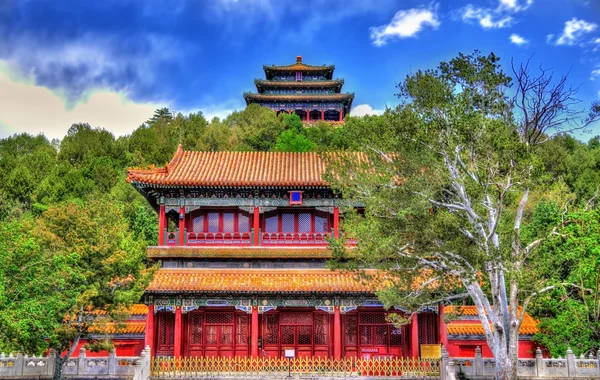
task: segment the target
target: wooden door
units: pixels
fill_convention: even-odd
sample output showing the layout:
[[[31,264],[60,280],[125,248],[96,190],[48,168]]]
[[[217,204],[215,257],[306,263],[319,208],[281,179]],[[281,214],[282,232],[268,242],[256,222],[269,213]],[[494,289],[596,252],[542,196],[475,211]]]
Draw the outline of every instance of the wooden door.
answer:
[[[204,355],[207,357],[233,357],[235,352],[235,340],[234,331],[235,317],[234,313],[226,313],[221,312],[217,313],[205,313],[204,338]]]

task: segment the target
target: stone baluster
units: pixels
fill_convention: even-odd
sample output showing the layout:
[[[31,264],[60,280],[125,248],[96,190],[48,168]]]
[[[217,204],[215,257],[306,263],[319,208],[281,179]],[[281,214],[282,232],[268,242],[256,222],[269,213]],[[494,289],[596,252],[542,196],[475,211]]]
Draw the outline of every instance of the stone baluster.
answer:
[[[80,375],[84,375],[85,373],[86,365],[85,367],[86,355],[86,351],[84,347],[81,347],[78,358],[77,363],[77,374]]]
[[[442,346],[441,350],[441,354],[440,375],[440,380],[447,380],[447,366],[449,359],[449,355],[447,351],[444,346]]]
[[[117,362],[116,351],[114,347],[110,349],[109,354],[107,365],[108,365],[108,374],[111,375],[116,375],[117,373]]]
[[[25,359],[22,353],[18,351],[17,356],[15,362],[16,372],[16,376],[22,376],[23,374],[23,369],[25,365]]]
[[[567,352],[566,357],[568,376],[571,377],[575,377],[576,368],[575,365],[575,356],[569,346]]]
[[[481,348],[480,346],[477,346],[475,350],[474,367],[475,365],[475,375],[478,376],[483,376],[484,372],[483,361],[482,355]]]
[[[535,358],[536,360],[536,373],[537,377],[541,377],[544,376],[544,368],[543,355],[542,351],[539,346],[538,348],[537,346]]]

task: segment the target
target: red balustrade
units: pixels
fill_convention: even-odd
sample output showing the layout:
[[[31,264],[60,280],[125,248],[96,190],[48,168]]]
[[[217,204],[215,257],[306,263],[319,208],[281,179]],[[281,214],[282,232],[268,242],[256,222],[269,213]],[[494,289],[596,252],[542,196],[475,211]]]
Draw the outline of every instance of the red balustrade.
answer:
[[[216,232],[218,233],[202,232],[192,232],[187,234],[187,245],[192,246],[219,245],[225,245],[248,246],[252,245],[251,237],[251,233],[224,233]]]
[[[331,235],[328,233],[267,233],[262,233],[262,245],[277,245],[310,246],[315,246],[327,245]]]

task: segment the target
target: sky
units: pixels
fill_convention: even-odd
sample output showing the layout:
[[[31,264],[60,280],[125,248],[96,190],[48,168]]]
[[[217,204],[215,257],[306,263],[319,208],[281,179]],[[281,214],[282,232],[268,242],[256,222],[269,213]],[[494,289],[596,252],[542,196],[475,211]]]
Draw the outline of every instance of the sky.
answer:
[[[256,91],[252,80],[264,77],[263,64],[291,64],[299,54],[307,64],[335,64],[334,78],[345,78],[344,92],[355,92],[352,115],[376,114],[398,103],[395,86],[409,74],[421,69],[435,68],[438,63],[477,49],[486,54],[493,52],[500,57],[504,70],[511,71],[511,59],[518,63],[530,60],[531,68],[548,67],[558,76],[569,73],[569,84],[579,88],[577,96],[583,107],[600,98],[600,0],[302,0],[196,0],[192,1],[136,0],[103,1],[80,0],[0,0],[0,138],[22,132],[43,133],[50,138],[62,138],[72,123],[83,122],[109,130],[117,136],[129,134],[152,115],[155,108],[166,107],[185,114],[200,111],[208,118],[221,117],[245,107],[243,92]],[[600,133],[600,125],[596,125],[580,139],[585,140]]]

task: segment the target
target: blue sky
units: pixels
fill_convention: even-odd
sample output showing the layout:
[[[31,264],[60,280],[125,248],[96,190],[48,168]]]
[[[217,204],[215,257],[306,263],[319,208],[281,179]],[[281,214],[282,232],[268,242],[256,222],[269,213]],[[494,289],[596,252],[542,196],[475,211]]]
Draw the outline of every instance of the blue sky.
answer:
[[[155,108],[165,106],[184,113],[201,110],[207,117],[222,116],[244,107],[242,92],[254,90],[253,79],[263,77],[262,64],[289,64],[300,54],[310,64],[336,64],[335,77],[345,78],[344,91],[355,92],[353,114],[376,113],[396,103],[395,85],[413,70],[435,67],[440,61],[477,49],[498,54],[509,71],[511,57],[518,63],[531,57],[532,66],[552,67],[557,75],[570,72],[570,83],[578,87],[583,106],[600,97],[600,0],[441,0],[428,2],[413,0],[295,0],[214,0],[176,1],[0,0],[0,138],[17,132],[44,133],[50,137],[62,138],[72,122],[85,122],[108,129],[117,135],[128,134],[151,115]],[[585,140],[600,131],[597,124],[591,134],[580,136]]]

